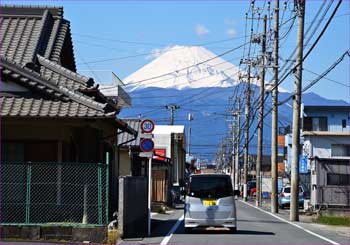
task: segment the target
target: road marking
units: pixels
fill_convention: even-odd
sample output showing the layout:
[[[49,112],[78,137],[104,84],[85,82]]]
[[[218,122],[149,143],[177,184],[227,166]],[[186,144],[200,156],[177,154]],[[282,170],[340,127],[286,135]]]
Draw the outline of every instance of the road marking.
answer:
[[[175,224],[167,234],[164,238],[160,244],[161,245],[166,245],[169,241],[171,238],[173,234],[176,230],[184,218],[184,215],[182,215],[177,221]]]
[[[303,227],[285,219],[278,216],[274,214],[264,210],[249,203],[239,200],[240,202],[250,206],[259,210],[276,218],[277,219],[287,223],[296,227],[308,233],[317,237],[330,243],[334,245],[340,245],[340,244],[336,242],[318,234],[311,231]]]

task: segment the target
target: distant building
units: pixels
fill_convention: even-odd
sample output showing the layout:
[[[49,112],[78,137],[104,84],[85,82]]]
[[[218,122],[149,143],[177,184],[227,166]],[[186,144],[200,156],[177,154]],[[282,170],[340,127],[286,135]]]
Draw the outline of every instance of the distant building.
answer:
[[[323,206],[350,206],[350,106],[304,106],[303,128],[304,144],[302,154],[307,157],[311,172],[311,187],[310,191],[311,197],[311,204],[316,208]]]
[[[152,172],[153,184],[152,201],[157,202],[166,202],[170,200],[168,194],[171,186],[181,184],[184,180],[186,156],[185,146],[185,127],[182,125],[156,125],[153,132],[154,136],[155,150],[155,158],[153,159]],[[171,161],[164,161],[168,159]]]

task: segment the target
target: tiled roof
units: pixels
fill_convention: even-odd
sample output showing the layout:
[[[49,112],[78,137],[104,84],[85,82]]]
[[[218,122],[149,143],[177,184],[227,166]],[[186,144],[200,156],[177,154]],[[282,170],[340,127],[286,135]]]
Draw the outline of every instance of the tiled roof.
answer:
[[[74,90],[79,89],[83,89],[92,86],[94,83],[93,79],[83,76],[71,71],[68,69],[63,67],[58,64],[43,57],[38,55],[38,61],[41,66],[40,72],[42,76],[49,80],[57,81],[57,85],[62,86],[64,86],[69,89]]]
[[[5,97],[0,97],[1,116],[4,117],[72,117],[114,117],[113,113],[106,114],[102,111],[96,110],[76,102],[68,102],[47,100],[39,99],[27,98]]]
[[[69,22],[63,19],[63,8],[47,7],[15,6],[5,5],[1,7],[0,29],[1,35],[1,48],[0,55],[23,66],[29,63],[35,63],[37,53],[55,62],[60,62],[60,57],[65,41],[71,44],[71,36],[69,26]],[[69,65],[71,69],[75,70],[73,50],[70,50],[73,60],[73,64]]]
[[[69,21],[63,19],[63,8],[32,6],[16,6],[2,5],[0,20],[0,40],[1,44],[0,59],[1,78],[2,82],[11,82],[27,88],[32,93],[21,98],[19,93],[1,93],[1,116],[7,117],[12,116],[73,117],[86,117],[115,115],[119,110],[115,103],[102,95],[94,84],[94,80],[76,73]],[[127,126],[120,122],[120,128],[127,128]]]
[[[129,134],[129,133],[124,132],[120,132],[118,135],[118,140],[119,144],[123,144],[121,146],[125,147],[134,146],[139,146],[140,142],[140,133],[135,140],[132,139],[136,138],[134,136]],[[127,123],[129,126],[129,127],[138,132],[139,132],[140,124],[141,123],[140,119],[123,119],[123,121]]]

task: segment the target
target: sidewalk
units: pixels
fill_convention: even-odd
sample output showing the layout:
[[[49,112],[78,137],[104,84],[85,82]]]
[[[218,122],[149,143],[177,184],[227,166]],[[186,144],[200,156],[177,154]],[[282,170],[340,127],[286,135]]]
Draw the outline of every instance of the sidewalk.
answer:
[[[158,213],[152,212],[151,215],[152,218],[151,223],[151,237],[138,238],[132,239],[128,239],[120,240],[116,243],[119,245],[124,244],[122,245],[131,244],[160,244],[163,238],[166,236],[168,232],[174,224],[183,213],[183,209],[172,209],[163,214],[162,213]]]

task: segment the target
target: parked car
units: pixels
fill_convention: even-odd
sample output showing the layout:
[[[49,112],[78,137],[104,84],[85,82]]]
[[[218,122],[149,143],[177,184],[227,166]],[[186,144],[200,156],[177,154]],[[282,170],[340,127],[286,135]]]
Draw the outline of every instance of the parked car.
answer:
[[[282,209],[287,206],[290,206],[291,190],[291,186],[287,185],[289,186],[282,187],[282,188],[278,196],[278,203],[281,209]],[[301,186],[299,186],[299,207],[303,207],[304,205],[304,194],[305,196],[304,188]]]
[[[187,194],[185,200],[185,207],[184,226],[187,233],[193,228],[200,227],[225,227],[230,228],[231,231],[236,231],[237,227],[237,221],[235,199],[234,195],[239,195],[239,191],[233,191],[231,180],[230,176],[225,174],[202,174],[198,175],[192,175],[190,178],[190,182]]]
[[[185,187],[182,187],[178,185],[173,185],[170,190],[170,203],[173,208],[177,208],[180,204],[181,209],[183,207],[184,201],[183,195],[181,195],[181,190]]]

